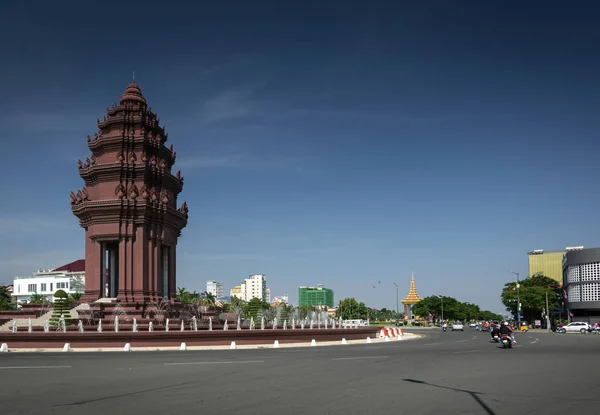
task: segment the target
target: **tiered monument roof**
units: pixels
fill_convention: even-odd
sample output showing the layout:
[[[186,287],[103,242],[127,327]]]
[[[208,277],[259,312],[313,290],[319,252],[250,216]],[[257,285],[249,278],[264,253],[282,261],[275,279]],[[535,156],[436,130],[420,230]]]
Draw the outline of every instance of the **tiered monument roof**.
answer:
[[[114,104],[106,110],[106,114],[103,119],[97,121],[99,131],[87,139],[91,154],[84,162],[79,161],[79,172],[85,183],[85,187],[77,192],[71,194],[71,204],[75,215],[79,218],[82,228],[102,220],[109,221],[126,219],[140,222],[165,221],[179,231],[186,226],[188,209],[185,201],[178,209],[176,202],[177,196],[183,189],[183,177],[178,170],[174,175],[171,170],[176,160],[176,154],[172,145],[167,148],[165,144],[169,138],[164,126],[160,126],[157,114],[153,113],[137,84],[131,82],[122,95],[118,105]]]
[[[405,299],[402,300],[402,303],[406,305],[413,305],[418,303],[422,300],[421,299],[417,293],[414,278],[414,273],[413,273],[409,292]]]

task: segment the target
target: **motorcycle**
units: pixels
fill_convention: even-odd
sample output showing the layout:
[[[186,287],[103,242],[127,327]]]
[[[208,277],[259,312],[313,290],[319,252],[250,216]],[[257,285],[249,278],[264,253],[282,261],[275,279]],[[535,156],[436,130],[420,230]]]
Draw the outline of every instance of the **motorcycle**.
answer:
[[[512,347],[512,340],[509,335],[504,334],[503,336],[502,334],[502,342],[503,348],[507,349],[511,349]]]
[[[494,341],[498,343],[499,342],[499,338],[498,334],[495,334],[492,336]]]
[[[443,326],[443,331],[446,332],[447,330],[447,326]]]

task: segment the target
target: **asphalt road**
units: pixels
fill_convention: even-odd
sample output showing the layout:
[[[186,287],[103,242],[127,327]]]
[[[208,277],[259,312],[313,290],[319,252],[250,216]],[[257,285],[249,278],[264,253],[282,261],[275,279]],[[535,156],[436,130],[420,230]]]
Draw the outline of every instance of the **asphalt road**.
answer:
[[[286,349],[158,352],[78,353],[4,353],[0,355],[0,414],[150,414],[205,413],[248,414],[380,414],[403,413],[426,414],[561,414],[567,411],[579,414],[600,414],[600,378],[597,367],[600,336],[538,333],[517,334],[518,343],[513,350],[504,350],[491,341],[489,334],[467,329],[463,332],[417,331],[427,337],[417,340],[341,346]]]

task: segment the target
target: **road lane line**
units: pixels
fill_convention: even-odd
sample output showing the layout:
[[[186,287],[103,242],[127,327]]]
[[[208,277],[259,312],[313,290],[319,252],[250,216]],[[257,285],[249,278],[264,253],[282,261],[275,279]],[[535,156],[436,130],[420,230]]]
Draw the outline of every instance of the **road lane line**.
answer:
[[[436,343],[432,343],[424,344],[424,346],[436,345],[443,344],[443,342],[438,342]]]
[[[458,343],[466,342],[469,340],[458,340],[460,341],[455,341]]]
[[[16,366],[12,367],[0,367],[0,370],[17,369],[50,369],[67,368],[71,368],[71,366]]]
[[[452,352],[455,354],[469,353],[478,352],[482,350],[480,349],[476,350],[470,350],[466,351]]]
[[[370,359],[389,358],[389,356],[366,356],[364,357],[354,357],[336,358],[332,358],[332,360],[355,360]]]
[[[186,365],[200,365],[223,364],[244,364],[259,363],[263,363],[266,361],[262,360],[258,360],[254,361],[227,361],[205,362],[176,362],[164,363],[165,366]]]

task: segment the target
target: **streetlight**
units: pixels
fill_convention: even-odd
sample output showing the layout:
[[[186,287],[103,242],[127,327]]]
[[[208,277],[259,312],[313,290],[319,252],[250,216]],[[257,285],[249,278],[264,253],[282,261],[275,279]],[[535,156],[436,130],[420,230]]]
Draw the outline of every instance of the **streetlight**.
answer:
[[[443,323],[444,320],[444,311],[443,300],[443,296],[439,295],[436,296],[441,299],[441,315],[442,313],[441,319]]]
[[[517,292],[517,314],[518,328],[520,329],[521,324],[520,323],[520,318],[521,318],[520,314],[521,310],[520,293],[520,283],[519,276],[520,278],[520,273],[511,271],[508,272],[516,275],[517,279],[517,286],[516,284]]]
[[[397,302],[397,311],[396,320],[398,323],[399,315],[399,297],[398,290],[399,288],[397,283],[396,285],[395,281],[393,284],[396,286]]]

